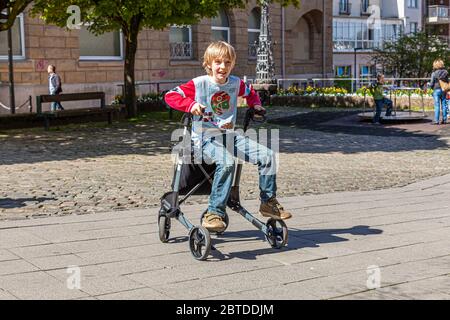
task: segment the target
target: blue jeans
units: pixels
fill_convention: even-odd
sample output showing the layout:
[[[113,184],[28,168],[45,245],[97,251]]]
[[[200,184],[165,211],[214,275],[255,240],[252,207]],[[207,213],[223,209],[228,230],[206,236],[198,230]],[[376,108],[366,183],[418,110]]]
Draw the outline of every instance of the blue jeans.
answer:
[[[448,113],[446,95],[442,90],[443,89],[435,89],[433,93],[434,103],[435,114],[435,118],[434,122],[439,124],[441,106],[442,104],[442,116],[443,122],[447,122],[447,111]]]
[[[51,111],[61,110],[65,110],[64,109],[60,102],[52,102],[51,105]],[[55,94],[50,94],[53,95],[57,95]]]
[[[228,134],[205,140],[202,144],[202,155],[205,162],[210,163],[215,163],[216,167],[209,202],[208,210],[224,217],[228,199],[233,181],[235,166],[235,156],[245,161],[258,165],[259,178],[260,198],[262,202],[267,202],[271,197],[276,196],[276,170],[275,155],[273,151],[249,138],[241,135]],[[226,142],[227,136],[229,140]]]
[[[383,107],[385,104],[387,107],[387,108],[385,116],[390,116],[392,112],[393,104],[391,100],[386,98],[382,98],[384,99],[375,100],[376,108],[376,112],[373,121],[375,123],[379,123]]]

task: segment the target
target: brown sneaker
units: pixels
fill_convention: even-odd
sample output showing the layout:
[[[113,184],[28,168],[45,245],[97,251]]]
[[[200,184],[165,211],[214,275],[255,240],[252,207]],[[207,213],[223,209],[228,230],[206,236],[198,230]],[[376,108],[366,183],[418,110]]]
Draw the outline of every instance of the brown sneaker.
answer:
[[[204,217],[202,222],[202,226],[212,232],[222,232],[226,229],[226,225],[222,217],[212,212],[207,212]]]
[[[292,217],[292,214],[289,212],[284,210],[284,209],[280,204],[275,197],[273,197],[266,203],[261,203],[260,208],[260,212],[262,216],[267,217],[273,218],[277,220],[284,219],[282,220],[288,219]]]

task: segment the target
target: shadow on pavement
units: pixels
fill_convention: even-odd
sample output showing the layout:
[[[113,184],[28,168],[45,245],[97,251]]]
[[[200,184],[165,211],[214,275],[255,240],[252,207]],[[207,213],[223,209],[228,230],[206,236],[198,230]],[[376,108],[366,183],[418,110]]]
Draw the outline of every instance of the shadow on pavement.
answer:
[[[21,208],[27,206],[27,202],[39,203],[47,201],[56,200],[55,198],[50,198],[43,197],[39,198],[21,198],[17,199],[5,198],[0,198],[0,208],[7,209],[17,208]]]
[[[211,253],[214,258],[224,260],[235,258],[250,260],[254,260],[261,255],[273,254],[290,251],[297,250],[304,248],[315,248],[320,247],[320,244],[341,242],[348,241],[348,239],[337,236],[341,234],[360,235],[377,235],[382,233],[383,231],[379,229],[371,229],[371,227],[362,225],[358,225],[351,228],[341,229],[312,229],[304,230],[294,229],[289,229],[289,238],[287,247],[280,249],[271,248],[269,244],[266,242],[268,249],[259,249],[251,251],[235,251],[225,255],[220,252],[220,250],[212,250]],[[222,243],[230,243],[236,241],[235,239],[240,238],[249,238],[249,241],[257,239],[265,240],[263,233],[256,230],[245,230],[247,231],[231,232],[226,232],[220,237],[212,239],[212,244],[215,245]],[[227,238],[235,238],[232,240],[227,240]],[[235,247],[238,250],[239,246]]]
[[[379,126],[375,126],[370,123],[360,121],[357,115],[361,110],[355,111],[343,111],[327,112],[313,111],[292,116],[268,120],[269,124],[276,125],[280,131],[280,151],[285,153],[294,152],[322,153],[337,152],[348,154],[363,152],[394,152],[426,150],[447,149],[449,145],[442,139],[442,135],[450,135],[450,126],[431,126],[431,120],[427,119],[409,123],[389,123]],[[303,135],[292,135],[293,129],[311,130],[311,134],[305,131]],[[318,131],[321,134],[313,134]]]
[[[125,124],[121,123],[106,127],[85,127],[46,132],[42,131],[0,132],[0,143],[2,147],[2,154],[0,158],[0,165],[83,159],[90,158],[97,158],[113,155],[137,155],[156,156],[170,153],[171,147],[179,142],[170,140],[175,129],[182,133],[182,125],[176,121],[149,121],[144,123],[132,124]],[[347,154],[363,152],[375,152],[382,151],[391,152],[432,150],[449,147],[439,134],[428,134],[390,126],[374,127],[370,125],[336,125],[335,120],[347,118],[359,112],[353,111],[315,111],[307,112],[290,117],[276,118],[279,114],[268,115],[268,123],[262,126],[256,125],[254,129],[275,127],[280,130],[280,153],[324,153],[339,152]],[[242,111],[240,110],[237,123],[242,124]],[[448,129],[450,133],[450,124]]]

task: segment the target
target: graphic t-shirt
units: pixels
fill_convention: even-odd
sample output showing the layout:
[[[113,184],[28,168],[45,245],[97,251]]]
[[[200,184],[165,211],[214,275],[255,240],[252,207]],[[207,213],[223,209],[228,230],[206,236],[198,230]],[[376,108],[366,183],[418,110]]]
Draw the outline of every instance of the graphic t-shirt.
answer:
[[[206,107],[203,117],[197,116],[193,116],[192,133],[192,139],[195,141],[202,140],[225,133],[227,129],[233,129],[236,121],[238,97],[242,96],[246,98],[249,107],[261,104],[257,93],[252,89],[251,85],[247,85],[237,77],[231,75],[225,84],[214,83],[208,75],[195,78],[187,83],[176,88],[168,92],[165,97],[165,101],[173,108],[188,113],[196,102]]]

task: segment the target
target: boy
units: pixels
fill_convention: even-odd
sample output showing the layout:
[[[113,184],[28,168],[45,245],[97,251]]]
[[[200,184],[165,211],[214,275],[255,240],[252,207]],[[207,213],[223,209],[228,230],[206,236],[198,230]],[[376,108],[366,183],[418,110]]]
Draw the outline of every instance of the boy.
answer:
[[[373,119],[373,124],[378,125],[380,124],[380,118],[383,107],[384,105],[388,106],[386,111],[385,116],[391,116],[393,104],[391,100],[384,97],[383,92],[383,86],[385,82],[384,75],[380,73],[378,74],[377,75],[377,83],[373,84],[371,88],[375,102],[376,107],[376,111],[375,115]]]
[[[56,95],[61,93],[62,92],[61,79],[58,74],[54,73],[56,72],[56,67],[53,65],[49,65],[47,70],[49,75],[49,94],[52,95]],[[64,110],[60,102],[52,102],[51,105],[51,111],[56,111],[57,109],[62,110]]]
[[[194,143],[194,149],[200,150],[204,160],[217,164],[209,200],[208,212],[203,220],[202,225],[210,231],[221,232],[226,228],[224,220],[227,201],[231,190],[234,167],[234,157],[237,153],[244,160],[258,165],[260,194],[261,203],[259,212],[265,217],[271,217],[275,219],[287,219],[291,217],[290,213],[284,210],[276,198],[276,190],[275,157],[271,150],[242,135],[236,135],[233,130],[236,120],[238,95],[246,98],[248,106],[256,110],[263,111],[260,100],[256,92],[237,77],[230,75],[236,60],[236,55],[233,47],[224,41],[212,42],[205,51],[203,65],[208,75],[198,77],[168,92],[165,96],[165,101],[170,107],[185,112],[189,112],[194,115],[192,126],[192,139]],[[226,144],[219,140],[228,140]],[[230,140],[232,147],[227,149],[230,144]]]

